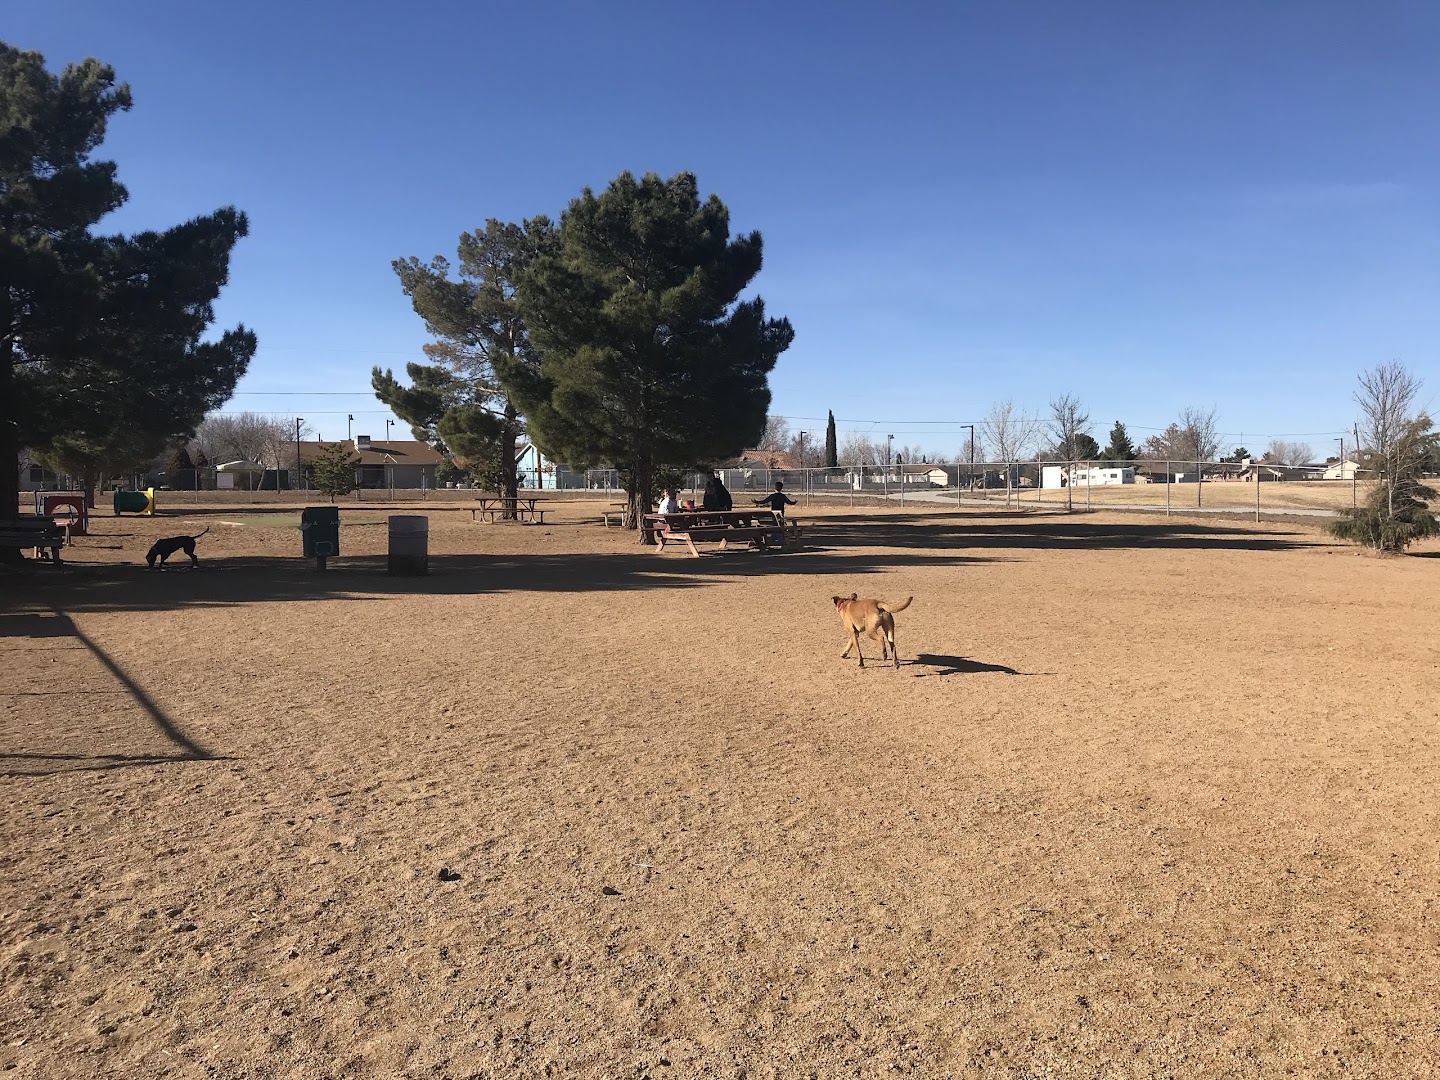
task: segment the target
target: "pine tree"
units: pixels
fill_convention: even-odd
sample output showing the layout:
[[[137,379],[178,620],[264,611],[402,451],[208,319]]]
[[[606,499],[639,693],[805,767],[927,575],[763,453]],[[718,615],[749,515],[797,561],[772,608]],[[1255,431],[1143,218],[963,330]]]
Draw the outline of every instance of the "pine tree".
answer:
[[[1136,460],[1136,450],[1128,436],[1128,432],[1123,424],[1117,420],[1111,430],[1109,445],[1100,452],[1100,456],[1106,465],[1115,466],[1122,466]]]
[[[356,487],[356,467],[352,450],[343,443],[330,444],[313,463],[311,469],[313,482],[318,491],[329,496],[332,503],[337,495],[346,495]]]
[[[542,216],[517,224],[488,219],[483,230],[462,234],[458,246],[458,277],[452,280],[450,262],[439,255],[426,264],[413,257],[392,263],[403,289],[437,341],[424,348],[433,364],[407,364],[411,387],[402,387],[389,370],[373,369],[371,381],[377,396],[411,426],[416,438],[442,445],[465,460],[469,468],[500,479],[496,489],[512,499],[518,494],[517,449],[524,427],[513,395],[507,393],[498,373],[505,364],[535,367],[537,363],[517,300],[518,283],[532,261],[555,245],[553,224]]]
[[[766,319],[762,299],[738,300],[762,265],[762,238],[757,231],[731,240],[728,208],[713,194],[702,204],[694,174],[682,173],[666,180],[649,173],[640,180],[625,172],[598,196],[587,189],[562,215],[558,251],[540,257],[521,281],[519,303],[539,359],[534,366],[509,357],[496,367],[506,386],[519,401],[535,444],[575,467],[611,463],[620,469],[628,494],[626,525],[636,529],[649,509],[659,469],[708,465],[752,446],[763,431],[770,395],[766,377],[794,336],[788,319]]]
[[[1363,506],[1340,511],[1339,519],[1326,526],[1333,535],[1396,554],[1415,541],[1440,534],[1440,522],[1427,505],[1437,497],[1436,490],[1425,482],[1426,473],[1440,457],[1440,435],[1434,431],[1431,418],[1422,412],[1417,415],[1411,412],[1423,386],[1420,380],[1396,360],[1362,374],[1356,398],[1364,417],[1361,436],[1378,481]]]
[[[46,72],[42,55],[0,43],[0,282],[0,453],[0,507],[16,507],[16,451],[21,444],[84,480],[90,502],[100,473],[150,461],[170,442],[188,438],[207,412],[228,398],[255,350],[255,336],[241,326],[212,341],[202,341],[214,317],[212,304],[227,279],[230,251],[247,229],[245,215],[228,208],[160,233],[107,237],[92,236],[91,228],[128,198],[112,163],[89,160],[104,137],[109,117],[131,106],[129,87],[115,82],[113,69],[93,59],[67,67],[59,77]]]
[[[825,440],[825,455],[824,460],[826,469],[834,469],[838,467],[838,452],[836,422],[832,411],[827,411],[827,426]]]

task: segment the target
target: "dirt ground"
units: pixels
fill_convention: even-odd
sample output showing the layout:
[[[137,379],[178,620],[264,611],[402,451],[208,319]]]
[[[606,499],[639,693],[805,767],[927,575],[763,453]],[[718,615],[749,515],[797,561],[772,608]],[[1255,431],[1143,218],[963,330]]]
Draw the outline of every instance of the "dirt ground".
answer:
[[[1332,543],[1311,525],[1054,513],[807,511],[805,551],[659,554],[595,523],[600,504],[567,503],[552,526],[474,525],[462,509],[431,508],[429,578],[386,575],[384,506],[345,506],[339,558],[324,575],[300,560],[294,510],[200,504],[156,519],[100,516],[63,567],[0,571],[0,1071],[18,1077],[849,1077],[887,1074],[1008,1078],[1440,1076],[1440,950],[1440,545],[1388,560]],[[844,640],[828,597],[852,592],[915,603],[898,617],[901,669],[838,659]],[[154,537],[203,528],[200,571],[145,572],[141,557]]]

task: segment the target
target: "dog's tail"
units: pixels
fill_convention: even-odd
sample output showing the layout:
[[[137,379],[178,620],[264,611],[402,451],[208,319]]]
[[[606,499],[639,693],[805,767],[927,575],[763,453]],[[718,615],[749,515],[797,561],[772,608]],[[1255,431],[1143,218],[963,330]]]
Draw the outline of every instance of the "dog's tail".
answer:
[[[883,611],[894,613],[900,612],[908,608],[913,600],[913,596],[907,598],[904,602],[897,605],[891,605],[884,602],[877,602],[877,606]]]
[[[201,534],[197,534],[190,539],[197,540],[209,531],[208,525],[202,532]]]

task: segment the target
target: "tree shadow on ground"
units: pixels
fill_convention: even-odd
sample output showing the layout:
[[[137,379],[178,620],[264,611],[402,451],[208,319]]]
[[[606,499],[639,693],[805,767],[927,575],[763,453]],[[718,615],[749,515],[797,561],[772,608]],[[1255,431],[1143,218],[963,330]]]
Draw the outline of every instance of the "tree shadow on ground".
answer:
[[[996,559],[939,553],[866,553],[809,548],[786,554],[764,554],[753,551],[708,552],[698,559],[685,555],[642,550],[616,553],[465,555],[430,555],[428,576],[389,576],[384,555],[332,559],[323,573],[301,558],[206,559],[198,570],[179,568],[151,572],[142,564],[72,564],[55,572],[41,567],[31,574],[16,576],[17,596],[76,613],[116,610],[167,610],[188,607],[221,607],[259,602],[343,598],[364,600],[393,595],[476,595],[532,592],[591,593],[707,587],[749,577],[855,576],[903,567],[928,566],[960,567]]]
[[[917,677],[954,675],[963,674],[998,673],[1014,676],[1054,675],[1054,672],[1022,672],[1005,665],[983,663],[966,657],[921,653],[912,661],[902,661],[902,665],[921,666],[936,669],[917,673]]]
[[[0,697],[49,696],[104,693],[129,696],[176,751],[169,754],[73,754],[26,751],[0,751],[0,777],[39,777],[61,772],[95,771],[126,767],[194,761],[224,760],[190,737],[105,650],[80,630],[68,615],[52,608],[46,611],[32,610],[0,613],[0,638],[16,642],[23,638],[42,641],[68,639],[78,642],[119,685],[113,690],[76,689],[51,692],[20,691]],[[5,648],[5,653],[24,653],[26,646],[13,644]],[[54,651],[47,647],[38,651]]]

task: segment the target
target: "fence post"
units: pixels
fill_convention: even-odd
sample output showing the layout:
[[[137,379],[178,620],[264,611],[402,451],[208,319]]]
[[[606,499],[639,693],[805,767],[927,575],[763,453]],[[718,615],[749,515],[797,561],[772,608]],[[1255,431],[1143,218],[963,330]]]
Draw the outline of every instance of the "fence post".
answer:
[[[1201,507],[1202,503],[1203,471],[1200,462],[1197,461],[1197,508]]]
[[[1166,461],[1166,508],[1167,518],[1171,513],[1171,462]]]
[[[1260,479],[1258,470],[1256,470],[1255,480],[1256,490],[1255,520],[1258,524],[1260,520]]]

